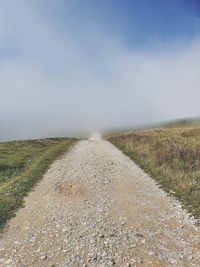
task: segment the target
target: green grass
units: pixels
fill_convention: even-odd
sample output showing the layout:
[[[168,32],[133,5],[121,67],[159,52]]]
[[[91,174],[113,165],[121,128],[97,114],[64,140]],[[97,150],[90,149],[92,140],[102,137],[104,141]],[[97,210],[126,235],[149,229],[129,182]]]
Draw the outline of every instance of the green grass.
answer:
[[[191,123],[187,121],[187,123],[183,122],[179,123],[179,122],[167,125],[162,128],[153,129],[149,129],[127,133],[121,134],[115,134],[107,139],[114,144],[139,165],[143,170],[151,175],[168,193],[172,194],[182,202],[183,206],[187,208],[189,212],[199,219],[200,219],[200,121],[192,121]]]
[[[60,155],[64,152],[68,150],[71,145],[75,143],[75,139],[65,138],[51,138],[47,139],[36,140],[20,141],[14,141],[10,142],[0,143],[0,229],[2,229],[5,224],[10,218],[14,216],[17,209],[23,205],[23,199],[36,183],[41,179],[51,163]]]

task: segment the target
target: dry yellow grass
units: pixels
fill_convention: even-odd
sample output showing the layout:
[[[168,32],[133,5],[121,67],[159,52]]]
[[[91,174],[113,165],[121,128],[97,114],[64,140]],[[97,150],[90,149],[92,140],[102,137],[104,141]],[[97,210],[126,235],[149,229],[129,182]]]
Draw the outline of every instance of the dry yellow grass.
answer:
[[[179,123],[167,126],[162,128],[150,129],[123,134],[118,134],[108,137],[108,140],[118,147],[156,180],[157,180],[166,191],[172,194],[180,200],[183,204],[196,218],[200,218],[200,123],[193,122],[191,123]]]

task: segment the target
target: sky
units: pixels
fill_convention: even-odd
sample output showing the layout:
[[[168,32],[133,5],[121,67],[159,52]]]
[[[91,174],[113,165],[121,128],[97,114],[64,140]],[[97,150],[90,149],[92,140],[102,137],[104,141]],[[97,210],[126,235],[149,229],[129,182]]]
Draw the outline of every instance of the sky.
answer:
[[[0,140],[6,140],[78,135],[86,132],[108,130],[117,127],[132,127],[140,125],[181,118],[200,116],[200,4],[199,0],[170,0],[166,1],[154,0],[55,0],[0,0]]]

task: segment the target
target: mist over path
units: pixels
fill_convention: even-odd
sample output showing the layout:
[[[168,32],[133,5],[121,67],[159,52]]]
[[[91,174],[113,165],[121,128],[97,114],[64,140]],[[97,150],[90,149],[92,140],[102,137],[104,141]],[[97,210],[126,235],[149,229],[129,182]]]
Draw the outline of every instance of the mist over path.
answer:
[[[93,135],[89,140],[81,141],[73,147],[71,151],[55,162],[35,189],[26,199],[25,207],[18,212],[16,217],[12,219],[7,230],[0,241],[0,266],[17,266],[49,266],[73,266],[97,266],[101,267],[112,266],[160,266],[200,266],[200,252],[199,232],[192,220],[178,202],[164,193],[153,180],[116,148],[106,141],[100,139],[99,135]]]

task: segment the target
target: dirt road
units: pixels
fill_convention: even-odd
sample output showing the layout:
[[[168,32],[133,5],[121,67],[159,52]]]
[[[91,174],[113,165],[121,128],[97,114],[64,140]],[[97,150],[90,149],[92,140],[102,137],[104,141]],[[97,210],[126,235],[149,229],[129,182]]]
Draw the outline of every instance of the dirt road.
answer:
[[[117,149],[106,141],[94,139],[92,140],[79,142],[70,152],[53,164],[42,180],[26,199],[24,208],[17,212],[17,216],[12,219],[7,230],[0,241],[0,266],[20,267],[57,266],[97,266],[101,267],[112,266],[126,267],[133,266],[179,266],[200,266],[200,235],[192,220],[177,201],[165,194],[151,178],[146,175],[132,162]]]

